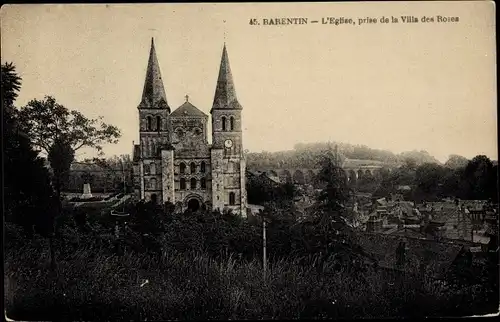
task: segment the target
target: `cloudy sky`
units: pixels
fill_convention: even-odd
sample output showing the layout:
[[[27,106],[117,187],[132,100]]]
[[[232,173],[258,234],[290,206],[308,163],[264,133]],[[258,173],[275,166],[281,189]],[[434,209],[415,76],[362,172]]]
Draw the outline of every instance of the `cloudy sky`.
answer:
[[[23,106],[31,99],[51,95],[68,108],[80,110],[89,117],[103,116],[107,122],[117,125],[124,132],[119,144],[105,146],[106,155],[132,153],[132,141],[138,141],[138,105],[142,92],[151,38],[155,38],[156,49],[169,104],[173,108],[181,106],[187,93],[192,103],[207,114],[211,107],[224,39],[226,43],[239,101],[243,105],[244,146],[251,151],[273,151],[291,149],[295,143],[333,140],[399,152],[423,148],[443,162],[453,152],[470,158],[481,153],[497,160],[495,23],[493,3],[485,2],[397,3],[239,4],[19,5],[1,6],[1,62],[13,62],[23,79],[22,90],[15,105]],[[459,23],[409,23],[349,25],[322,24],[322,17],[375,18],[408,15],[434,17],[438,16],[459,17]],[[249,20],[297,17],[308,18],[309,24],[280,26],[250,25]],[[77,152],[79,159],[95,155],[90,149]]]

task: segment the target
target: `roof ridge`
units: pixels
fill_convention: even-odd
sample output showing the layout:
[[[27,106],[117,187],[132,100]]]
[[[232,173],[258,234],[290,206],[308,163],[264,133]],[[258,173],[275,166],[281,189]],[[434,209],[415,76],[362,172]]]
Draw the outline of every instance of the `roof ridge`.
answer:
[[[207,117],[209,116],[195,106],[190,102],[186,101],[171,113],[170,116],[178,117],[181,116],[200,116]]]

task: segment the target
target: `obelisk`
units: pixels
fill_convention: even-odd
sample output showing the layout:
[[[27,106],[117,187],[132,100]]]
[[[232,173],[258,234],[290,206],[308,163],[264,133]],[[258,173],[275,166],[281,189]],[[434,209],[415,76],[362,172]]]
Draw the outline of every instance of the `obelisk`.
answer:
[[[92,198],[92,195],[90,185],[89,183],[84,183],[83,190],[83,194],[81,195],[81,199],[87,199]]]

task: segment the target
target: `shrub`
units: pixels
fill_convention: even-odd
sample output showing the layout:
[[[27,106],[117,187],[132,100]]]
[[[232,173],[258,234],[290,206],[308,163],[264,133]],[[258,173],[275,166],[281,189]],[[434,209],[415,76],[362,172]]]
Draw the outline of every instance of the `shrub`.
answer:
[[[165,215],[162,208],[149,204],[126,204],[125,209],[131,216],[128,230],[122,225],[120,240],[116,240],[114,233],[116,219],[108,214],[102,215],[100,209],[76,208],[61,219],[60,234],[55,241],[58,263],[57,272],[50,271],[47,240],[35,236],[32,240],[26,240],[16,225],[6,225],[5,286],[7,312],[10,318],[27,320],[36,319],[94,320],[237,319],[357,318],[411,316],[462,315],[494,310],[498,298],[485,281],[474,284],[440,283],[424,276],[396,276],[374,268],[355,270],[349,265],[341,265],[346,260],[326,256],[308,245],[317,242],[318,249],[325,250],[324,244],[332,238],[317,238],[318,231],[311,227],[296,225],[284,220],[275,220],[268,228],[268,252],[269,260],[266,280],[262,270],[262,227],[247,222],[229,214],[199,212],[185,215]],[[84,214],[88,225],[70,220],[78,213]],[[89,226],[89,230],[80,228]]]

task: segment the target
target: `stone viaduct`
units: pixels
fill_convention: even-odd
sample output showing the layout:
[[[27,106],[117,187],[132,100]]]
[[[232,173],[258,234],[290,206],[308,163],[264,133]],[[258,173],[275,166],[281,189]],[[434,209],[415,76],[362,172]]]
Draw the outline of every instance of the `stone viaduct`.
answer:
[[[246,170],[259,173],[266,173],[269,177],[279,179],[280,182],[291,182],[297,184],[311,184],[320,170],[319,168],[295,167],[254,167],[248,166]],[[380,177],[381,169],[384,168],[391,173],[391,168],[381,162],[379,163],[375,161],[367,160],[346,160],[342,167],[349,183],[354,183],[363,178],[375,178]],[[357,162],[351,162],[353,161],[359,161]],[[364,162],[358,162],[360,161],[366,161]]]

